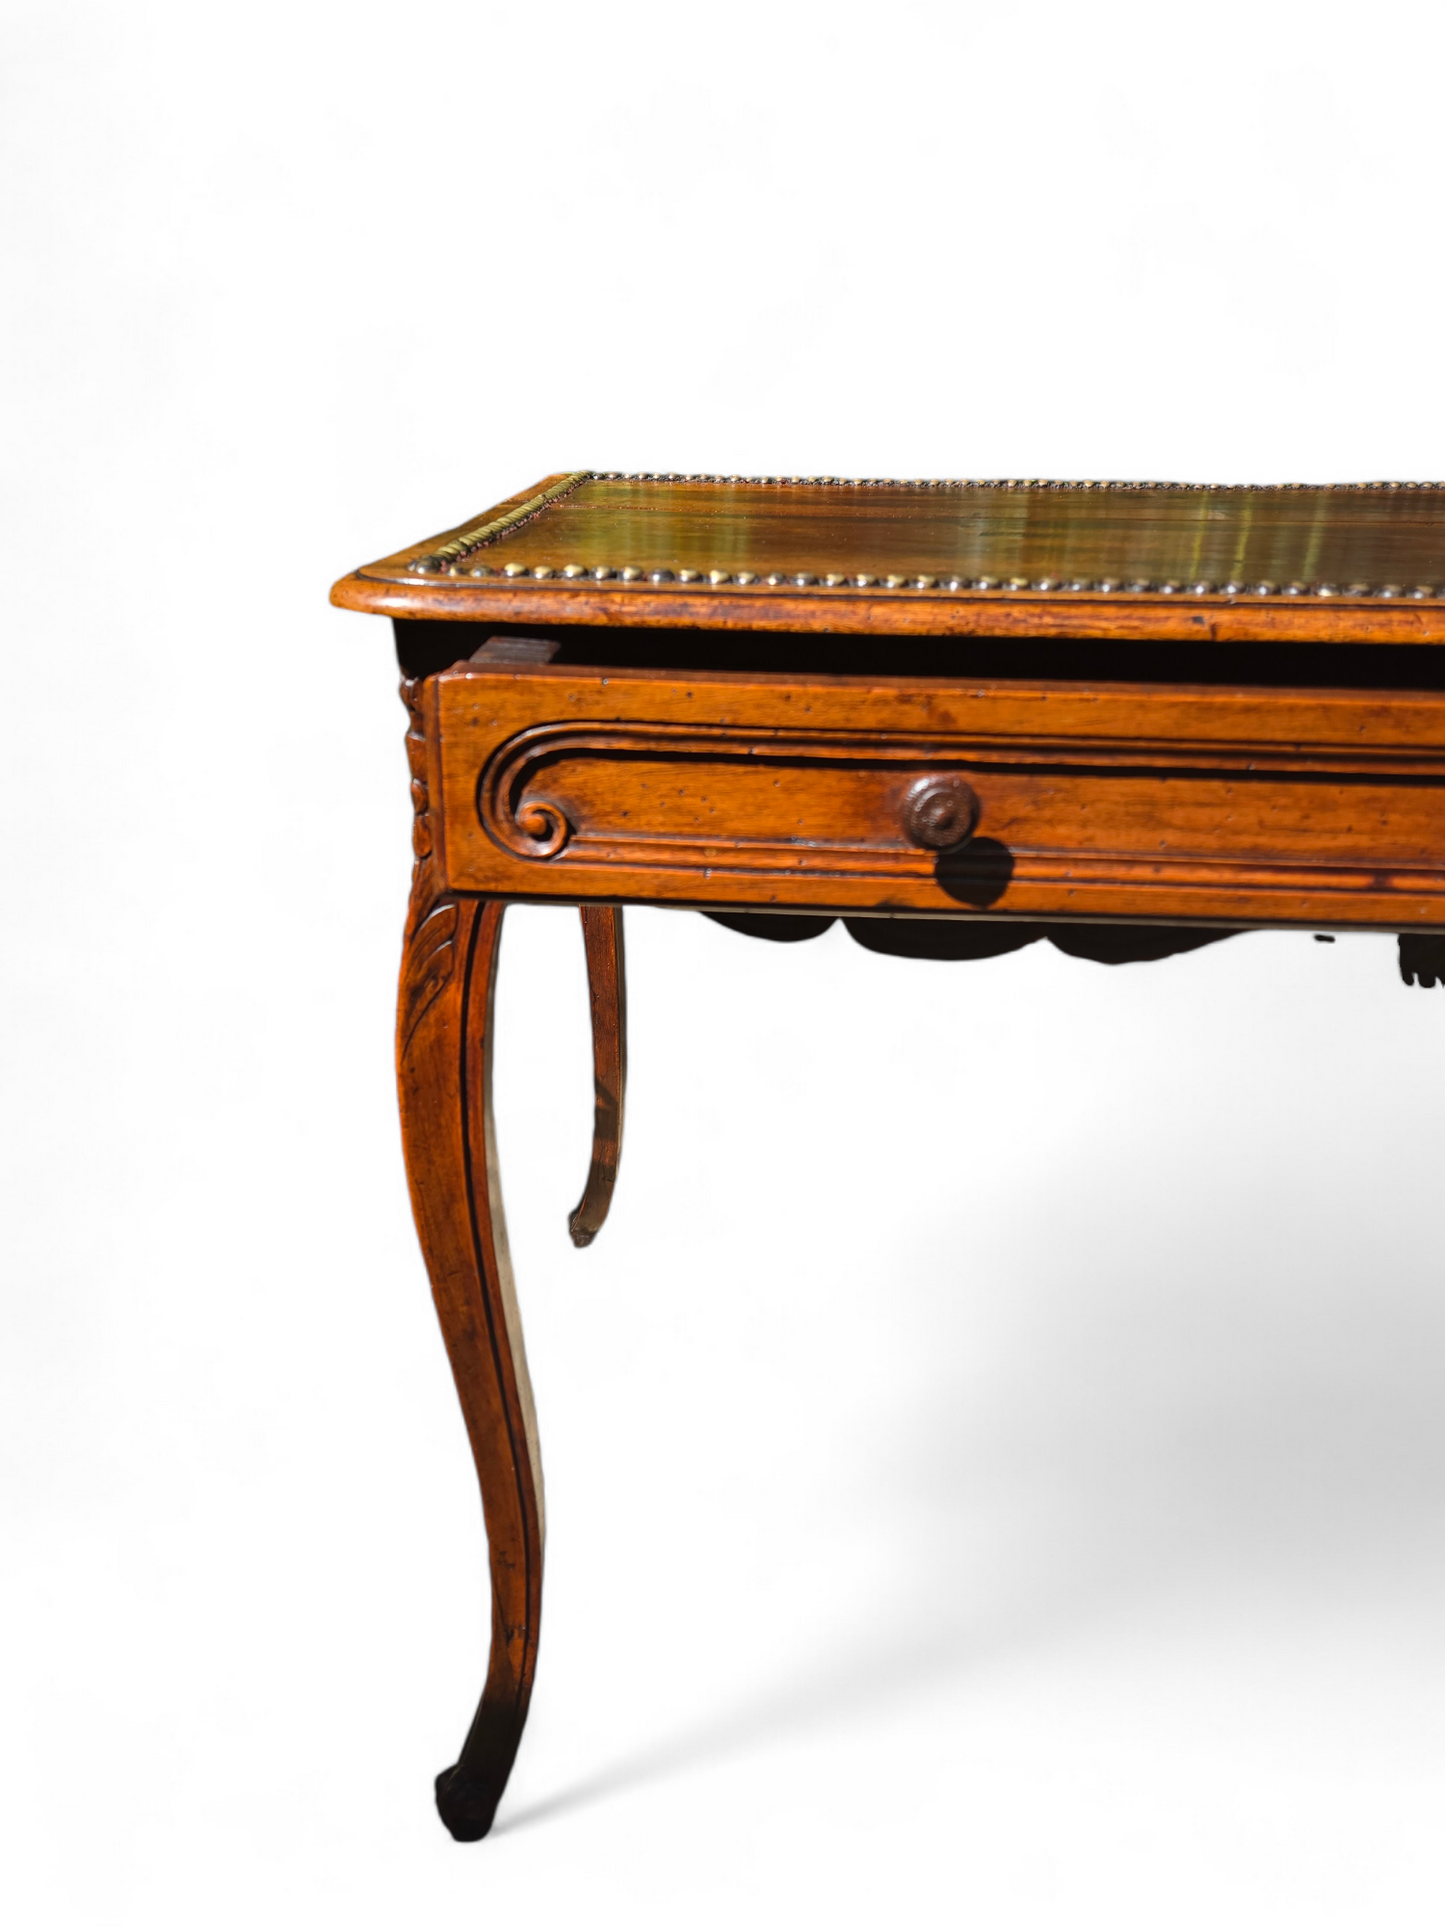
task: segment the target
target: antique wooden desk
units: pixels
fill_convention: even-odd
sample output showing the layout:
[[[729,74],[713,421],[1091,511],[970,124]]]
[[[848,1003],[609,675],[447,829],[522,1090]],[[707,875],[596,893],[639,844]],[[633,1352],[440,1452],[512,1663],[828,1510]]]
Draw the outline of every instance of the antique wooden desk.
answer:
[[[476,519],[345,577],[331,593],[338,605],[394,617],[408,715],[416,859],[401,974],[396,1053],[412,1205],[480,1477],[492,1577],[491,1651],[485,1690],[458,1762],[436,1782],[441,1817],[461,1840],[487,1832],[520,1741],[537,1656],[544,1513],[536,1424],[503,1225],[490,1101],[493,996],[503,913],[509,899],[580,904],[591,993],[596,1083],[594,1159],[570,1228],[580,1246],[603,1224],[618,1165],[626,1063],[621,905],[693,906],[761,935],[808,936],[840,914],[871,948],[963,959],[1042,939],[1104,962],[1148,959],[1257,926],[1400,931],[1402,976],[1428,985],[1445,976],[1445,523],[1445,485],[1214,487],[1078,482],[904,482],[577,473],[555,476]]]

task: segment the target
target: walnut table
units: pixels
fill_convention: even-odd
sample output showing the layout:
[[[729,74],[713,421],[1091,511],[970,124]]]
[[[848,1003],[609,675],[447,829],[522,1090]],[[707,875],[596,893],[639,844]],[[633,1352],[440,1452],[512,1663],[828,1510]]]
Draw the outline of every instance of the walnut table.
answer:
[[[507,901],[580,905],[591,994],[597,1098],[592,1165],[570,1229],[586,1245],[604,1221],[618,1166],[625,1070],[623,904],[700,908],[755,935],[808,936],[838,916],[871,948],[964,959],[1044,939],[1107,963],[1150,958],[1257,927],[1398,931],[1403,977],[1430,985],[1445,967],[1445,485],[1230,487],[1106,483],[865,481],[584,473],[557,475],[465,524],[346,576],[331,592],[338,605],[393,617],[408,712],[416,859],[401,974],[397,1042],[401,1110],[413,1209],[480,1477],[492,1576],[492,1644],[484,1694],[458,1761],[436,1783],[442,1819],[461,1840],[489,1830],[527,1714],[539,1632],[544,1517],[537,1432],[502,1218],[490,1100],[496,963]]]

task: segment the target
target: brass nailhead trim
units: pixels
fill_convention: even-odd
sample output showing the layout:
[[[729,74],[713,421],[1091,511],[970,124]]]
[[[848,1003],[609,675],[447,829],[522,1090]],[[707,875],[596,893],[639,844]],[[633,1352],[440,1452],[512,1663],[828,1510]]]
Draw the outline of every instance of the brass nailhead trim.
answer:
[[[475,580],[516,578],[641,582],[651,586],[707,584],[716,587],[910,590],[923,593],[1140,594],[1239,597],[1298,596],[1425,600],[1445,597],[1445,585],[1225,582],[1164,580],[978,578],[826,573],[821,577],[802,571],[776,571],[762,577],[749,571],[644,569],[630,565],[526,565],[510,561],[497,570],[484,563],[462,566],[477,550],[507,534],[586,481],[608,481],[762,487],[895,488],[955,491],[1156,492],[1175,494],[1237,494],[1267,492],[1445,492],[1445,482],[1282,483],[1212,484],[1171,482],[849,478],[826,476],[748,476],[645,471],[577,471],[515,508],[414,559],[407,567],[415,574],[467,576]]]
[[[1376,481],[1345,483],[1242,483],[1228,484],[1117,480],[1093,480],[917,478],[850,478],[831,476],[734,475],[640,471],[594,471],[585,480],[735,486],[879,487],[957,491],[968,489],[1069,492],[1090,491],[1143,491],[1167,493],[1328,492],[1333,493],[1423,491],[1445,491],[1445,481]]]
[[[1445,585],[1435,585],[1292,583],[1282,586],[1269,582],[1183,583],[1179,580],[1014,578],[886,575],[814,575],[806,572],[774,571],[765,576],[745,572],[653,569],[538,565],[534,567],[512,563],[499,570],[474,566],[467,574],[502,584],[524,578],[534,581],[551,579],[609,581],[653,587],[691,587],[701,582],[711,587],[841,591],[874,590],[958,594],[1102,595],[1218,597],[1222,599],[1288,597],[1406,600],[1445,598]]]
[[[463,531],[460,535],[416,558],[408,566],[414,574],[438,574],[457,567],[461,561],[485,543],[511,531],[561,497],[593,477],[589,470],[569,473],[557,483],[509,511],[485,523]]]

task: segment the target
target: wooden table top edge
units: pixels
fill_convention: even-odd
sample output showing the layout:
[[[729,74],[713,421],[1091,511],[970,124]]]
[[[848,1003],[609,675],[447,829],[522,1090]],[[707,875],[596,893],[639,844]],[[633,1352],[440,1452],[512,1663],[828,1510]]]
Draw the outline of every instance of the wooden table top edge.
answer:
[[[885,592],[879,596],[824,588],[803,593],[766,590],[602,588],[561,583],[514,584],[424,583],[373,573],[376,564],[339,579],[330,591],[332,605],[352,611],[402,618],[448,621],[861,635],[1035,637],[1065,640],[1431,644],[1445,643],[1445,605],[1267,602],[1243,598],[1115,597],[1054,592]]]

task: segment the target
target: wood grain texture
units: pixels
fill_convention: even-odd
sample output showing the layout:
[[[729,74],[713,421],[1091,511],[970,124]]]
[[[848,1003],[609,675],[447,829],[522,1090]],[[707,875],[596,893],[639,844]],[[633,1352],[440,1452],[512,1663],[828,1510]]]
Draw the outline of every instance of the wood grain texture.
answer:
[[[403,1141],[414,1216],[479,1478],[488,1541],[492,1593],[490,1657],[483,1696],[458,1761],[436,1781],[439,1812],[457,1839],[477,1839],[488,1830],[515,1757],[529,1703],[539,1636],[544,1528],[542,1478],[535,1417],[502,1213],[491,1098],[495,981],[504,905],[494,900],[458,899],[439,889],[423,779],[414,778],[419,850],[404,949],[398,1003],[397,1062]],[[424,692],[404,691],[413,725],[407,746],[415,768],[425,768]]]
[[[1445,489],[1435,485],[1243,488],[1129,484],[836,482],[572,475],[550,478],[458,528],[367,566],[334,586],[333,601],[377,613],[446,619],[955,635],[1002,634],[1186,640],[1445,641]]]
[[[1445,695],[1432,692],[1357,692],[1006,682],[774,678],[543,669],[487,674],[465,664],[436,678],[448,886],[538,898],[654,901],[723,907],[1144,921],[1362,925],[1397,929],[1445,922]],[[978,801],[974,835],[949,851],[920,848],[908,808],[920,782],[956,777]]]
[[[583,1195],[568,1221],[573,1244],[581,1248],[591,1243],[607,1217],[617,1177],[623,1126],[626,1074],[626,1000],[622,910],[612,906],[582,906],[581,916],[587,964],[594,1062],[595,1113],[591,1160]]]

